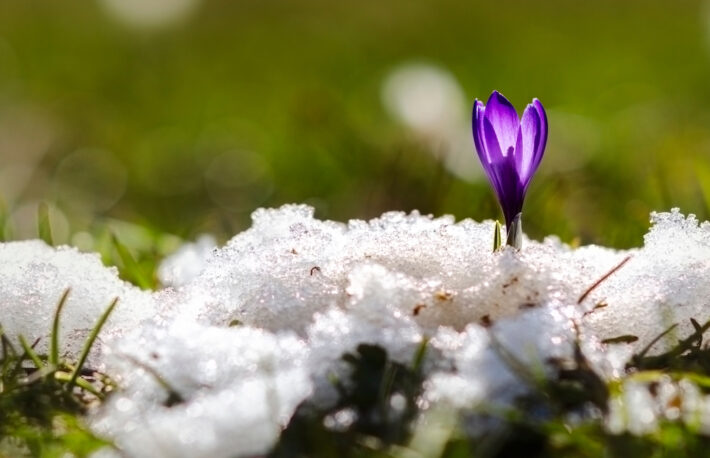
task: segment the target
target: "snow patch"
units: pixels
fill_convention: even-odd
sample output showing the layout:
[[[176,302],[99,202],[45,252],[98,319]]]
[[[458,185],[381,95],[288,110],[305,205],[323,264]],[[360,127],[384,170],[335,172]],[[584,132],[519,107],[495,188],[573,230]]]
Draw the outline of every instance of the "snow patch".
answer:
[[[0,322],[11,340],[21,333],[30,339],[47,335],[56,305],[66,287],[72,290],[62,318],[62,339],[67,355],[75,357],[89,329],[115,296],[121,299],[100,340],[93,364],[105,368],[118,384],[118,390],[91,418],[92,427],[130,456],[242,456],[267,453],[300,402],[308,399],[327,404],[338,398],[329,378],[344,379],[350,369],[340,358],[362,343],[381,345],[395,361],[410,365],[421,346],[428,341],[423,368],[426,379],[423,405],[441,404],[469,409],[480,403],[505,403],[529,389],[516,366],[539,375],[549,373],[549,359],[571,359],[577,343],[598,373],[608,379],[620,378],[631,355],[675,323],[679,324],[669,339],[684,338],[692,332],[691,317],[704,324],[710,317],[705,301],[710,293],[710,225],[676,211],[654,214],[642,248],[622,252],[594,245],[573,249],[551,236],[540,242],[525,239],[523,250],[491,251],[494,223],[391,212],[369,221],[334,222],[315,220],[311,206],[291,205],[253,212],[253,226],[216,250],[207,238],[187,246],[164,262],[160,270],[161,281],[172,287],[149,294],[119,280],[115,269],[102,266],[99,258],[65,247],[51,248],[38,241],[0,244]],[[641,424],[629,424],[612,415],[609,430],[648,431],[666,411],[654,405],[642,389],[630,385],[623,400],[615,399],[612,412],[638,408]],[[631,334],[639,338],[631,344],[601,344],[604,339]],[[631,260],[590,291],[590,287],[629,256]],[[693,390],[673,381],[672,389],[693,396]],[[660,352],[674,341],[660,341],[651,352]],[[689,407],[679,415],[710,415]],[[710,404],[696,392],[700,405]],[[46,351],[46,337],[38,348]]]

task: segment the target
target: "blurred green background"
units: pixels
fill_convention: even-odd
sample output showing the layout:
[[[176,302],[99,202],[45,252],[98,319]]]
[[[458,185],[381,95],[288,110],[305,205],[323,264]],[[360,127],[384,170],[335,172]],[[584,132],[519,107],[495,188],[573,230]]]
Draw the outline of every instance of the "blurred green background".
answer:
[[[386,210],[410,210],[478,219],[500,218],[500,211],[477,162],[471,138],[469,112],[474,98],[486,99],[493,89],[501,90],[520,110],[536,96],[548,110],[550,134],[545,158],[527,196],[524,228],[533,239],[556,233],[565,241],[628,247],[641,244],[651,211],[677,206],[706,220],[710,215],[710,4],[703,1],[495,1],[411,0],[336,2],[329,0],[103,0],[92,1],[0,0],[0,194],[5,204],[4,238],[35,237],[37,202],[48,201],[55,240],[91,247],[97,226],[111,222],[186,237],[209,231],[223,240],[249,225],[249,215],[256,207],[303,201],[316,207],[318,217],[339,220],[374,217]]]

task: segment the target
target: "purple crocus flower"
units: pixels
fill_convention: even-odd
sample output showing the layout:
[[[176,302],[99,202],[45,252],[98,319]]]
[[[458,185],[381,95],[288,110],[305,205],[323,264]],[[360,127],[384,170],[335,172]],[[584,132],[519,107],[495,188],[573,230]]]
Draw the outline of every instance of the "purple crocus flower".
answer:
[[[535,98],[526,108],[520,120],[512,104],[500,92],[494,91],[485,105],[480,100],[475,100],[473,111],[473,138],[478,155],[490,182],[495,191],[505,218],[509,245],[520,247],[522,235],[520,220],[524,198],[529,184],[541,161],[546,144],[548,131],[547,118],[542,104]]]

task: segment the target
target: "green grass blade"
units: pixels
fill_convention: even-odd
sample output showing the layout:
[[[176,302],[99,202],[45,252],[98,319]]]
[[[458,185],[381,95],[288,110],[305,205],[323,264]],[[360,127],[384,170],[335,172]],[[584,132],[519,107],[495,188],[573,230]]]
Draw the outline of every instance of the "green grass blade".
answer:
[[[502,244],[502,240],[501,233],[502,228],[500,222],[496,220],[495,223],[494,232],[493,247],[493,251],[495,252],[499,250]]]
[[[104,395],[94,387],[91,383],[84,379],[79,377],[75,379],[73,383],[74,383],[82,389],[92,394],[98,398],[103,400]],[[72,378],[72,374],[62,371],[58,371],[54,373],[55,379],[61,382],[71,383]]]
[[[115,234],[111,234],[112,243],[120,258],[123,264],[124,271],[141,289],[151,289],[152,285],[151,282],[135,259],[131,254],[127,247],[121,242]]]
[[[47,365],[35,371],[19,380],[19,385],[30,385],[44,379],[48,376],[54,373],[58,369],[54,366],[50,365]]]
[[[4,330],[0,324],[0,348],[2,348],[2,353],[0,362],[2,363],[0,367],[0,395],[3,391],[3,385],[6,381],[11,379],[14,371],[11,371],[12,362],[17,359],[17,353],[10,341],[5,334]]]
[[[11,342],[6,335],[2,325],[0,325],[0,340],[2,347],[2,354],[3,360],[9,359],[17,356],[17,352]]]
[[[45,202],[40,202],[38,209],[38,215],[37,219],[38,227],[38,232],[39,238],[47,243],[48,245],[52,246],[54,245],[53,240],[50,221],[49,214],[49,205]]]
[[[25,353],[32,361],[38,369],[42,369],[44,366],[44,364],[36,353],[23,336],[19,334],[18,338],[23,349]],[[21,358],[21,360],[25,358]]]
[[[79,360],[71,375],[70,379],[67,386],[70,390],[76,382],[78,376],[99,333],[110,315],[113,311],[118,302],[118,298],[115,298],[106,310],[100,317],[84,344]]]
[[[60,315],[71,289],[67,288],[60,299],[55,312],[52,329],[50,344],[49,363],[53,365],[58,365],[59,361],[59,327]]]
[[[427,351],[428,347],[429,339],[428,337],[424,337],[418,347],[414,357],[412,367],[413,371],[420,373]]]

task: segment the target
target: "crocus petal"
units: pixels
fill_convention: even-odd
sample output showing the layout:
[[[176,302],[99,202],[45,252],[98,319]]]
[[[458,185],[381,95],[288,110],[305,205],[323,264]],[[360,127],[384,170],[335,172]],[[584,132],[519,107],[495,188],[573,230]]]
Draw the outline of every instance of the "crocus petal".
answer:
[[[537,111],[541,121],[540,126],[540,140],[537,146],[534,157],[534,162],[533,173],[541,162],[546,145],[548,134],[548,122],[547,118],[546,113],[543,106],[539,100],[535,98],[533,101],[533,105]]]
[[[482,102],[476,99],[474,103],[472,121],[473,136],[475,147],[482,164],[490,163],[491,160],[485,147],[485,143],[483,139],[483,122],[485,110],[485,107]]]
[[[512,104],[499,92],[494,91],[489,98],[485,108],[485,117],[491,124],[497,136],[499,144],[499,149],[505,156],[511,148],[515,148],[519,124],[519,119],[516,111]],[[487,145],[489,149],[491,145]]]
[[[539,162],[535,163],[535,156],[538,150],[538,146],[541,140],[541,120],[537,110],[533,104],[529,104],[526,108],[523,114],[518,134],[515,152],[515,158],[516,168],[519,174],[521,183],[526,187],[530,180]]]
[[[505,217],[506,224],[506,228],[510,230],[510,225],[516,215],[521,212],[524,199],[524,189],[519,179],[517,171],[512,157],[495,164],[492,169],[492,174],[495,178],[494,188]]]
[[[482,138],[487,155],[489,159],[488,163],[491,164],[503,161],[507,152],[502,152],[499,145],[500,143],[498,133],[488,118],[484,117],[483,120],[483,133]]]

